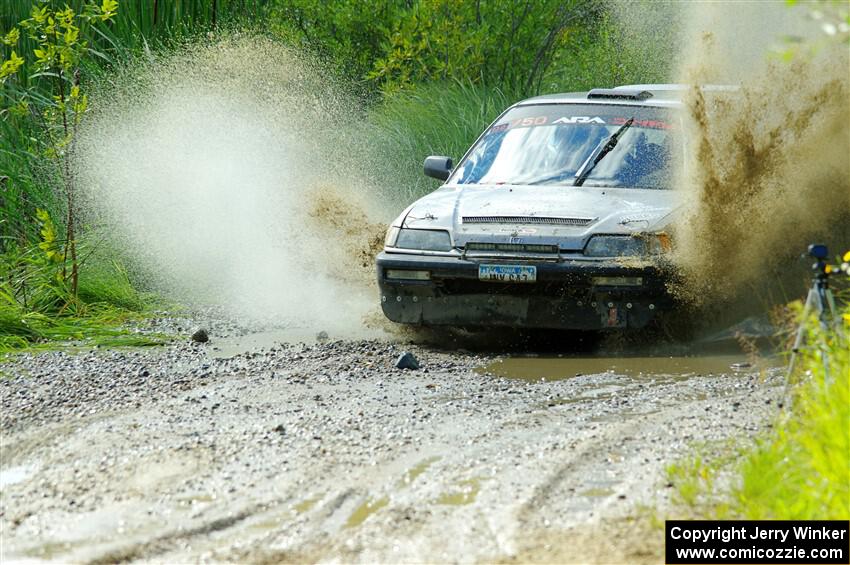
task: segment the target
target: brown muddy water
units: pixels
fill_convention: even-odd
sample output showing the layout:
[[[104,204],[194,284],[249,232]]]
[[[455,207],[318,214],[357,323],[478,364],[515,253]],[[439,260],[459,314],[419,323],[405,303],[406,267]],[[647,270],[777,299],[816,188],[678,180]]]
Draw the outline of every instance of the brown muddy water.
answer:
[[[540,357],[518,356],[499,359],[479,369],[481,373],[531,382],[545,380],[560,380],[589,375],[599,375],[624,376],[634,378],[643,378],[662,377],[684,379],[701,375],[716,375],[760,371],[781,366],[781,360],[774,356],[749,359],[743,354],[728,353],[685,356],[649,356],[640,354],[629,356],[609,356],[603,355],[579,357],[566,356],[556,357]]]

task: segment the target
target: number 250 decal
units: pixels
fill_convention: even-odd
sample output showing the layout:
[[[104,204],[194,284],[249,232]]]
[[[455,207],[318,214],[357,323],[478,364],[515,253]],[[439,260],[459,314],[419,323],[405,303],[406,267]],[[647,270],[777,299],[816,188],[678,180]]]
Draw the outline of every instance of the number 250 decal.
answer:
[[[547,116],[540,116],[538,117],[530,117],[522,118],[514,120],[510,123],[510,127],[526,127],[531,126],[542,125],[547,122]]]
[[[517,127],[527,127],[543,125],[548,121],[548,116],[538,116],[536,117],[532,117],[520,118],[494,126],[490,129],[490,133],[494,133]]]

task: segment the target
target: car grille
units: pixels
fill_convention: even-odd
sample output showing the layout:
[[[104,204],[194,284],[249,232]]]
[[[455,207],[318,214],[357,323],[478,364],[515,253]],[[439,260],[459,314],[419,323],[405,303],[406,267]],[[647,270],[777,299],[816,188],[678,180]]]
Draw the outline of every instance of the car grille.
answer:
[[[526,216],[462,216],[463,223],[478,224],[534,224],[553,225],[576,226],[581,227],[588,226],[597,218],[560,217]]]
[[[468,242],[465,247],[466,251],[471,252],[492,252],[515,253],[555,254],[559,254],[559,249],[557,245],[528,244],[500,243],[490,243]]]

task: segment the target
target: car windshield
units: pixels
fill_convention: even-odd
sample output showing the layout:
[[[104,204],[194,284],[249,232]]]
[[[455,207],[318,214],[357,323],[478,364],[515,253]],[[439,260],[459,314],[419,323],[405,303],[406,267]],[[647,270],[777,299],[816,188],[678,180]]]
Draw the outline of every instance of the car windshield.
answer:
[[[517,107],[504,115],[488,130],[454,172],[450,182],[464,184],[573,185],[586,162],[594,155],[598,160],[582,185],[589,186],[664,189],[671,187],[674,156],[681,151],[679,124],[670,110],[650,107],[602,104],[543,104]],[[599,152],[613,134],[622,128],[616,146],[599,159]]]

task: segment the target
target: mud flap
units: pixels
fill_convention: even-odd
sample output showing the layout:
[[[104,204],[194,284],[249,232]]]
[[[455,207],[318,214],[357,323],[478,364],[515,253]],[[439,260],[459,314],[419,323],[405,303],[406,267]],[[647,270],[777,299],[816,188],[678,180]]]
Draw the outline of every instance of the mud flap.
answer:
[[[608,328],[623,328],[627,327],[627,311],[615,304],[607,308],[607,315],[604,319],[604,325]]]

